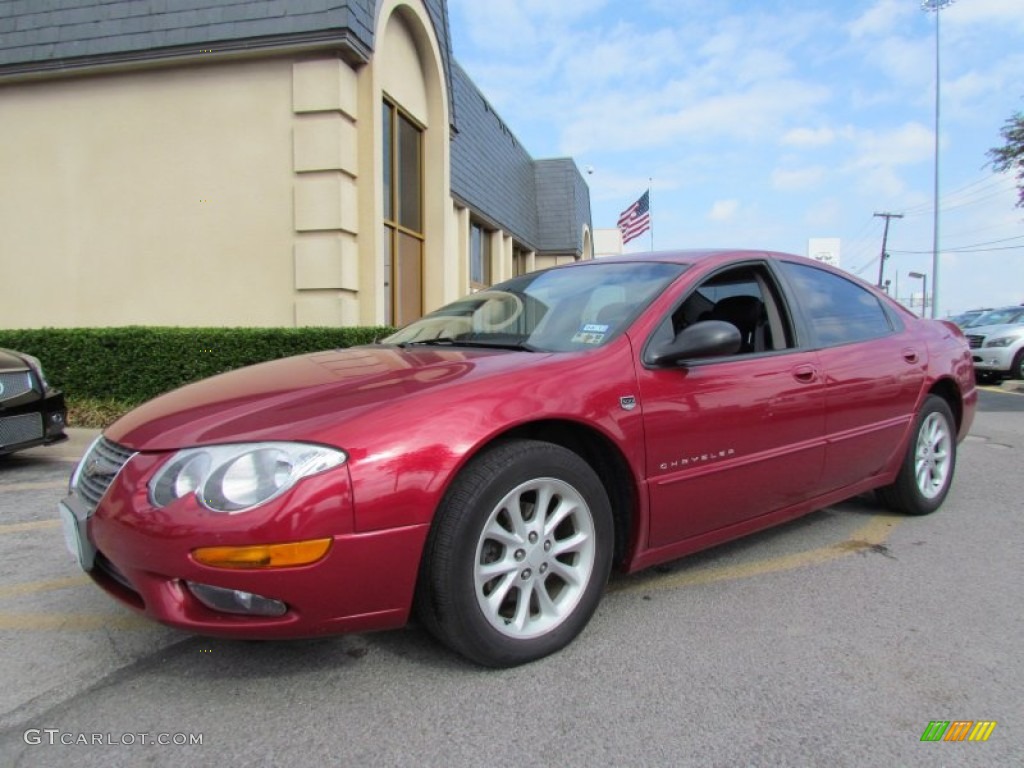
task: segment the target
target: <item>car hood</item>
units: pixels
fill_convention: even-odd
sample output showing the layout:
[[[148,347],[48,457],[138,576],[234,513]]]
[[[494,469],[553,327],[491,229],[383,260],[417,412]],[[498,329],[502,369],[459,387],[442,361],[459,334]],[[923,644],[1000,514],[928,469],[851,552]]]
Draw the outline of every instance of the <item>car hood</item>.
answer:
[[[385,406],[394,407],[430,392],[536,365],[551,354],[498,350],[466,350],[369,346],[307,354],[251,366],[202,380],[160,396],[127,413],[104,432],[108,438],[133,450],[174,450],[190,446],[215,443],[285,439],[329,442],[327,436],[342,421],[350,421]]]
[[[0,348],[0,371],[21,371],[29,368],[28,363],[12,350]]]
[[[964,335],[979,335],[983,336],[1004,335],[1013,335],[1024,336],[1024,325],[1018,323],[1012,324],[1002,324],[970,327],[963,330]]]

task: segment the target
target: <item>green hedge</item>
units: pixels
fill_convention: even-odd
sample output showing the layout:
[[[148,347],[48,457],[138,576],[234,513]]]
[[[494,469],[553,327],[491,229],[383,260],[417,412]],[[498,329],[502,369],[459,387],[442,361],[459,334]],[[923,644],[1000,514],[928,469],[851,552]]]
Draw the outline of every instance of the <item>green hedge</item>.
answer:
[[[295,328],[197,328],[132,326],[128,327],[103,328],[0,330],[0,346],[31,354],[39,358],[52,385],[63,390],[70,401],[77,399],[116,400],[128,403],[138,403],[192,381],[251,364],[312,351],[347,347],[371,342],[391,332],[390,328],[376,327],[342,328],[313,327]]]

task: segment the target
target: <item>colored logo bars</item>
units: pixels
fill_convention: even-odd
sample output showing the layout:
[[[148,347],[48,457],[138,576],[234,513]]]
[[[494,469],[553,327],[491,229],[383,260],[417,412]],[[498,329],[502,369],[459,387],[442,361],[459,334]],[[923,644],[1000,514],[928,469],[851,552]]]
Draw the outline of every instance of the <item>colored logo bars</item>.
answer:
[[[997,725],[997,721],[930,721],[921,737],[920,741],[987,741]]]

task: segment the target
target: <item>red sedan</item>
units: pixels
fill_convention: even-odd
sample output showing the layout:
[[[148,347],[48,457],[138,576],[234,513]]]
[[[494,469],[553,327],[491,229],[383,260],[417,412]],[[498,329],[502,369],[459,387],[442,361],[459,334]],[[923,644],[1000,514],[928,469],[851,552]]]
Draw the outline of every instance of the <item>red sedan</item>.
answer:
[[[163,395],[121,418],[98,439],[77,468],[61,508],[68,545],[95,582],[116,598],[163,623],[204,634],[251,638],[279,638],[399,627],[413,612],[441,642],[484,666],[509,666],[540,658],[565,646],[583,629],[597,606],[612,567],[632,572],[752,533],[875,488],[882,503],[910,514],[926,514],[940,507],[953,480],[957,444],[969,431],[977,400],[969,345],[953,323],[919,319],[883,294],[843,272],[800,257],[754,250],[650,254],[591,261],[523,275],[440,309],[375,345],[303,355],[227,373]]]

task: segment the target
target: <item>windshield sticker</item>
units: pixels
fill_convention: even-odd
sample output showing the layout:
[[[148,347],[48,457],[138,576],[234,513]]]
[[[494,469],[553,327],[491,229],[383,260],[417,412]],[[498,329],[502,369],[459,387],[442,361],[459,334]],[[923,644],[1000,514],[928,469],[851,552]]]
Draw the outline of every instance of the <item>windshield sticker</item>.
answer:
[[[595,344],[600,344],[604,339],[610,326],[603,324],[584,324],[571,339],[572,343]]]

